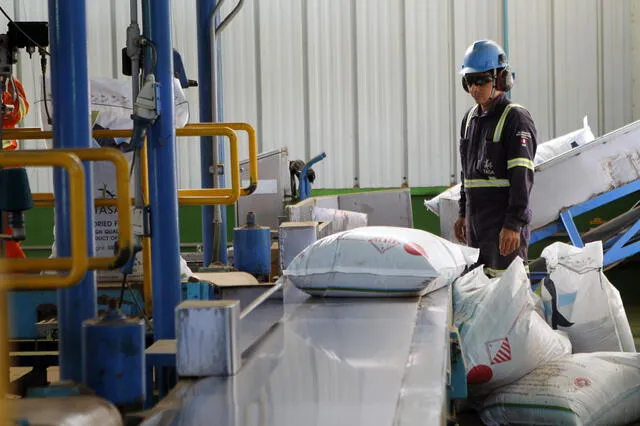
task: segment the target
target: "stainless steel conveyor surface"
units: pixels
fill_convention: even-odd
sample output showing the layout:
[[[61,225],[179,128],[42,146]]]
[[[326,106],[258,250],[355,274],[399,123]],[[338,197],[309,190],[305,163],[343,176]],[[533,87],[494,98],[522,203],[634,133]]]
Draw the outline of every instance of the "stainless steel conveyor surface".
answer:
[[[142,425],[297,426],[301,425],[338,426],[438,425],[446,423],[447,396],[446,391],[449,363],[449,324],[451,320],[450,288],[444,288],[423,297],[396,299],[391,298],[361,299],[311,298],[290,285],[284,289],[285,316],[246,356],[240,372],[233,377],[214,377],[195,380],[181,380],[168,396],[149,412]]]

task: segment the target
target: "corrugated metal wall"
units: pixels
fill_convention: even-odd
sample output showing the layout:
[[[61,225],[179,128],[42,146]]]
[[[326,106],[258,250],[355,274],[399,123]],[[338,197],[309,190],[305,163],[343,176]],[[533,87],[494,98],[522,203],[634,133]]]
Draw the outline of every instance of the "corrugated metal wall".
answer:
[[[491,38],[504,43],[504,24],[508,29],[508,45],[517,80],[512,97],[532,110],[541,139],[547,139],[580,127],[585,114],[597,136],[625,124],[637,117],[638,80],[640,31],[632,28],[640,7],[637,0],[509,0],[505,23],[503,0],[248,0],[243,10],[222,35],[222,66],[225,120],[248,121],[258,129],[262,152],[287,145],[292,159],[305,159],[325,151],[329,157],[315,167],[318,177],[316,187],[341,188],[358,184],[362,187],[425,186],[448,185],[457,168],[457,126],[464,112],[470,105],[470,98],[462,91],[457,73],[465,48],[476,38]],[[128,23],[129,0],[88,1],[90,74],[97,77],[118,77],[120,48],[124,45],[124,32]],[[197,79],[195,28],[195,0],[174,1],[174,45],[182,53],[190,77]],[[180,187],[197,187],[200,181],[197,169],[199,150],[196,139],[178,143]],[[0,4],[17,19],[46,19],[46,0],[0,0]],[[40,92],[38,59],[23,61],[17,71],[35,100]],[[49,173],[31,174],[36,191],[51,190]],[[197,89],[188,90],[192,121],[198,121]],[[25,124],[38,125],[37,107]],[[233,6],[234,1],[225,3],[226,10]]]

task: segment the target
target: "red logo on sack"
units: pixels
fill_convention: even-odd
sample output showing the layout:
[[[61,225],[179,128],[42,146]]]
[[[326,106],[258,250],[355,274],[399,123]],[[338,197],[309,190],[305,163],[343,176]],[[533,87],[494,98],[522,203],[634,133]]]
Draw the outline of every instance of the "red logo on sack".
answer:
[[[376,237],[369,240],[370,243],[382,254],[383,254],[394,247],[400,245],[400,242],[394,239],[390,238]]]
[[[470,369],[467,375],[467,384],[480,384],[485,383],[491,380],[493,373],[492,369],[488,366],[484,365],[477,365]]]
[[[587,387],[591,386],[592,383],[590,379],[589,378],[579,377],[574,380],[574,385],[579,388]]]
[[[426,251],[423,247],[416,243],[411,242],[409,243],[405,243],[404,246],[404,250],[408,253],[412,255],[418,256],[422,256],[426,258],[428,257]]]
[[[503,363],[512,360],[511,348],[508,340],[505,336],[505,338],[497,339],[492,341],[486,342],[486,346],[490,361],[492,365],[497,364]]]

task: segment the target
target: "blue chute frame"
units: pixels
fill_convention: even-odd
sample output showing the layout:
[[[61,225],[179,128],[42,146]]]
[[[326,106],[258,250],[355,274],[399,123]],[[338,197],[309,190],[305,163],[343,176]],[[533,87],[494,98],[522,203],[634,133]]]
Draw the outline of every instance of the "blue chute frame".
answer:
[[[559,219],[548,225],[533,232],[530,241],[530,245],[553,236],[559,232],[566,231],[572,244],[577,247],[584,247],[585,243],[599,240],[603,241],[604,257],[603,267],[607,268],[626,258],[637,254],[640,250],[640,240],[637,235],[640,230],[640,206],[636,205],[627,212],[581,235],[574,220],[575,217],[618,200],[640,190],[640,179],[609,191],[584,202],[571,207],[561,212]]]

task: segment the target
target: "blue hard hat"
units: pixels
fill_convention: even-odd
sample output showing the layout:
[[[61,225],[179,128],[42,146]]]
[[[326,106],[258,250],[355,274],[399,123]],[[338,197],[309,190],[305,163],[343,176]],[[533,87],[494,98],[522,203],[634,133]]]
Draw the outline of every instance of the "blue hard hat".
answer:
[[[478,73],[500,68],[504,68],[508,65],[506,55],[504,51],[496,42],[489,40],[480,40],[475,42],[466,50],[463,61],[462,67],[460,74],[464,75],[472,73]]]

